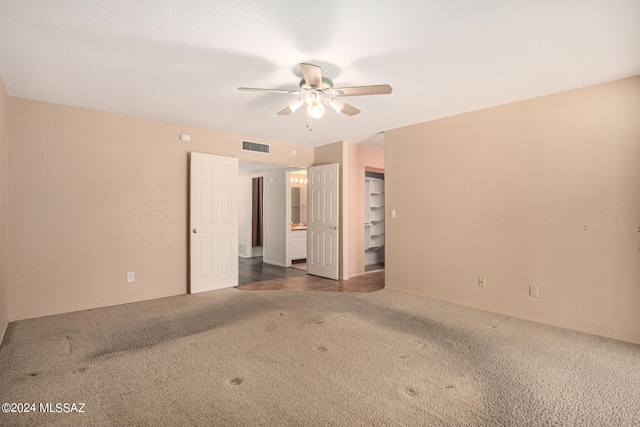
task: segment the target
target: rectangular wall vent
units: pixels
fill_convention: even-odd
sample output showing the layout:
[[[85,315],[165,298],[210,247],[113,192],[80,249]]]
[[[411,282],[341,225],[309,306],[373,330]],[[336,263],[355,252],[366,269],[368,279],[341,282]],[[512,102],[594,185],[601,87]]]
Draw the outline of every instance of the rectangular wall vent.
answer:
[[[269,154],[270,152],[270,144],[253,142],[244,140],[242,142],[242,150],[245,151],[249,151],[261,153],[265,154]]]

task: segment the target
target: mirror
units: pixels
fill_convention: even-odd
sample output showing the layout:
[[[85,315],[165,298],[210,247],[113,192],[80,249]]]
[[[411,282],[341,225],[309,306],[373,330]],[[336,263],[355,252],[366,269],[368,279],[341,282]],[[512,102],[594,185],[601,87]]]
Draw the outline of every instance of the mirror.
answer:
[[[291,190],[291,222],[295,224],[300,223],[300,207],[301,209],[300,202],[300,188],[292,187]]]
[[[305,182],[306,180],[306,170],[302,171],[293,172],[291,176],[291,222],[293,227],[306,227],[307,219],[307,186]]]

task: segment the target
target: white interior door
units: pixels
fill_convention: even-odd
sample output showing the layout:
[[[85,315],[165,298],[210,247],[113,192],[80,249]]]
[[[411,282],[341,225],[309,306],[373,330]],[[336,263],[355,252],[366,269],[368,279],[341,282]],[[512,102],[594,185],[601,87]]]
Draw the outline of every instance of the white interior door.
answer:
[[[307,228],[307,273],[336,280],[339,279],[339,164],[330,164],[328,165],[308,167],[307,200],[308,209]]]
[[[195,293],[236,286],[238,282],[238,202],[237,198],[238,172],[238,159],[199,153],[191,153],[190,192],[190,293]]]

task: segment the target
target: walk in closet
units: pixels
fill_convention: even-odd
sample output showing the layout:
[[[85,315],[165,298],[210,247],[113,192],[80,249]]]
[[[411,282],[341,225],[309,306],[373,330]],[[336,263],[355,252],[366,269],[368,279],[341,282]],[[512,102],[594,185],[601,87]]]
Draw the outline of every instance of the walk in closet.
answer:
[[[385,223],[385,206],[384,183],[384,173],[365,171],[365,267],[370,266],[384,266]]]

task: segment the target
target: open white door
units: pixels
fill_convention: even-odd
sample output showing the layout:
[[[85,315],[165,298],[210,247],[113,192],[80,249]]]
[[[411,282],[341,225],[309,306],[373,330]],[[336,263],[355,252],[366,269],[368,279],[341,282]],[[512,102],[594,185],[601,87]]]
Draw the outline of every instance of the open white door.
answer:
[[[199,153],[191,153],[190,190],[190,293],[195,293],[236,286],[238,282],[238,202],[237,198],[238,172],[238,159]]]
[[[308,199],[307,238],[307,273],[336,280],[339,279],[339,164],[334,164],[308,167],[307,195]]]

